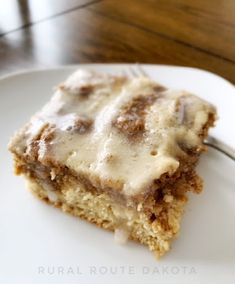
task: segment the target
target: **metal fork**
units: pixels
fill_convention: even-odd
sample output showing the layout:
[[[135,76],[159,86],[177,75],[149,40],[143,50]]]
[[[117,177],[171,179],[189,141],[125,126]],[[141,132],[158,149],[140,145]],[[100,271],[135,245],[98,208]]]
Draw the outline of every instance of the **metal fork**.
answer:
[[[203,142],[204,142],[204,144],[215,149],[219,151],[230,158],[234,161],[235,161],[235,149],[230,146],[226,144],[220,140],[214,137],[209,135]],[[141,66],[140,64],[136,64],[136,68],[129,66],[128,71],[127,69],[127,74],[130,74],[130,76],[135,77],[141,77],[139,76],[145,77],[149,77],[148,75]]]

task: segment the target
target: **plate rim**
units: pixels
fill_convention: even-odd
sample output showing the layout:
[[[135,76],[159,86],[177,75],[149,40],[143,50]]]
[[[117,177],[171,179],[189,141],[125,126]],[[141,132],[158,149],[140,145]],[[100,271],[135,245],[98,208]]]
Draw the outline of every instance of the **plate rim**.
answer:
[[[35,67],[27,69],[28,68],[23,68],[16,71],[6,73],[6,74],[0,76],[0,83],[5,80],[9,79],[13,77],[17,77],[21,75],[25,75],[33,73],[48,71],[53,71],[67,69],[79,69],[80,66],[81,68],[88,67],[94,67],[94,68],[101,65],[106,66],[104,65],[111,66],[136,66],[137,63],[76,63],[78,64],[67,64],[63,65],[63,64],[49,66],[47,67]],[[138,63],[140,65],[144,68],[147,67],[159,67],[175,69],[188,70],[203,73],[206,75],[212,76],[216,79],[218,80],[218,79],[222,81],[231,87],[235,89],[235,84],[234,84],[227,79],[217,74],[207,70],[195,67],[186,66],[170,65],[165,64],[143,63]]]
[[[40,68],[36,68],[18,71],[13,73],[7,74],[4,76],[0,77],[0,85],[5,82],[7,84],[13,79],[20,80],[22,75],[26,75],[26,76],[31,74],[36,76],[42,72],[47,71],[51,72],[49,71],[65,70],[67,69],[68,71],[73,68],[77,68],[87,66],[88,68],[102,65],[111,67],[112,65],[119,66],[131,66],[131,64],[118,64],[106,63],[102,64],[96,63],[98,64],[83,64],[63,65],[50,67]],[[145,66],[149,66],[168,67],[179,68],[186,71],[186,70],[201,71],[199,72],[209,73],[209,75],[213,75],[214,80],[222,79],[221,83],[230,83],[225,85],[234,90],[235,86],[225,79],[219,76],[208,71],[196,68],[179,66],[164,65],[152,64],[143,64],[143,68]],[[207,281],[203,274],[201,276],[199,273],[198,278],[199,276],[199,282],[204,283]],[[186,278],[184,280],[181,275],[180,277],[176,278],[173,278],[175,283],[179,283],[177,282],[182,280],[183,284]],[[156,282],[157,278],[147,278],[143,279],[149,281],[149,283],[153,281]],[[163,266],[168,265],[174,267],[174,262],[171,262],[171,258],[170,260],[169,258],[170,264],[163,263]],[[47,280],[47,279],[53,283],[53,279],[46,276],[46,278],[42,279],[41,278],[41,282],[45,282],[42,280]],[[32,280],[31,276],[30,274],[29,279],[24,279],[26,284],[28,281]],[[5,281],[10,281],[6,283],[11,283],[12,279],[4,278]],[[169,281],[169,283],[171,283],[171,279],[165,278],[167,279],[163,282],[165,283]],[[64,282],[68,282],[69,278],[62,278],[63,280]],[[127,283],[131,282],[130,278],[125,278]],[[195,266],[200,270],[200,266],[196,262]],[[36,278],[34,283],[39,283],[36,281],[40,281],[40,278]],[[83,283],[82,279],[76,278],[76,282],[81,280],[82,284]],[[19,277],[20,281],[24,280],[23,276]],[[156,266],[160,266],[162,264],[160,263],[156,263]],[[91,278],[87,278],[85,281],[89,282]],[[196,278],[191,282],[196,283],[197,279]],[[58,280],[59,279],[55,278],[58,282],[59,284],[62,280]],[[107,279],[112,279],[110,275]],[[181,264],[178,264],[176,261],[176,266]],[[99,280],[97,277],[97,282],[99,282]],[[208,265],[207,261],[205,265]],[[161,278],[159,278],[160,282],[161,282]],[[148,259],[148,256],[145,257]],[[5,277],[5,274],[2,275]],[[227,278],[228,283],[230,283],[228,280]],[[232,98],[230,97],[228,96],[228,98]],[[103,281],[106,283],[104,279]],[[232,88],[230,86],[231,84]],[[93,280],[95,280],[94,277]],[[120,282],[120,277],[119,280]]]

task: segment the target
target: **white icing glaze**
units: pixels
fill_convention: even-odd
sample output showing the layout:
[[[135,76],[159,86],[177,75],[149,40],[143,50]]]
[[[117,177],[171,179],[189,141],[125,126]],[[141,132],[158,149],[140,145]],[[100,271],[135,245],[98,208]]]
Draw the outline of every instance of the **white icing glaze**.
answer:
[[[114,234],[114,239],[115,243],[122,245],[126,244],[127,241],[130,234],[130,233],[126,228],[120,227],[118,228],[116,228]]]
[[[168,90],[162,92],[160,97],[146,109],[145,122],[145,132],[139,140],[133,141],[114,127],[112,123],[124,105],[128,104],[133,98],[139,95],[146,96],[153,94],[156,83],[147,78],[130,79],[80,70],[70,76],[61,89],[57,90],[49,103],[32,119],[24,139],[24,144],[29,145],[31,140],[35,137],[43,126],[48,123],[56,127],[55,135],[50,143],[50,154],[57,161],[78,172],[86,173],[92,182],[98,175],[102,182],[113,181],[122,185],[123,193],[129,196],[139,193],[153,181],[165,173],[173,174],[179,166],[179,162],[176,157],[180,150],[177,143],[182,142],[191,147],[200,145],[198,134],[207,120],[208,112],[214,112],[214,108],[206,102],[185,92]],[[70,126],[74,127],[77,116],[87,117],[94,121],[92,129],[82,134],[66,130]],[[39,159],[43,159],[49,153],[43,140],[39,145]],[[87,85],[92,86],[92,92],[85,97],[79,96],[79,89]],[[175,109],[180,99],[180,104],[178,113]],[[153,149],[157,153],[154,155],[150,154]]]
[[[48,190],[46,191],[48,199],[52,202],[57,202],[58,200],[57,192],[56,194],[54,191]]]

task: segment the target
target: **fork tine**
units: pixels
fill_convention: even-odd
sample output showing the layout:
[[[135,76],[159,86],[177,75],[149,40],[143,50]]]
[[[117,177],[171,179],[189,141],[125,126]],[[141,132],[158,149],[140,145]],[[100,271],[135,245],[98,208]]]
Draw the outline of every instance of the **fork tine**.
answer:
[[[130,65],[129,65],[128,69],[130,74],[131,74],[132,77],[138,77],[139,76],[135,69]]]
[[[147,77],[147,78],[149,77],[148,74],[147,74],[139,63],[136,63],[134,68],[132,65],[129,65],[127,70],[122,72],[126,75],[126,72],[131,77],[135,78],[143,76],[143,77]]]
[[[121,73],[122,76],[128,77],[129,73],[125,70],[122,70]]]
[[[141,65],[142,64],[136,63],[137,71],[138,69],[139,74],[141,74],[141,76],[148,77],[149,77],[147,73],[145,71]]]
[[[130,66],[126,67],[126,68],[122,70],[122,75],[124,76],[133,78],[132,69],[131,71]]]
[[[144,70],[139,63],[136,63],[134,68],[132,65],[129,65],[128,70],[128,74],[130,74],[130,76],[135,78],[138,77],[145,76],[143,77],[148,77],[147,73]]]

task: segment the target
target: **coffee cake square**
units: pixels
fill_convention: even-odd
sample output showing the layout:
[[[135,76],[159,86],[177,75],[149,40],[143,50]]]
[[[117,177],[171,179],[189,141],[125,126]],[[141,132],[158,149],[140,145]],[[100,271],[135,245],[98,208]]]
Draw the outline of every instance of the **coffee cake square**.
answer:
[[[32,192],[42,199],[74,215],[85,219],[103,228],[115,231],[116,242],[124,243],[128,238],[146,245],[159,257],[169,250],[171,242],[178,233],[188,191],[201,192],[202,182],[195,170],[200,154],[206,149],[202,141],[207,135],[209,127],[213,126],[216,116],[216,110],[212,105],[196,96],[183,91],[169,89],[146,77],[130,78],[123,76],[104,74],[88,70],[78,70],[63,83],[59,85],[51,99],[10,141],[9,148],[13,154],[16,174],[24,175]]]

